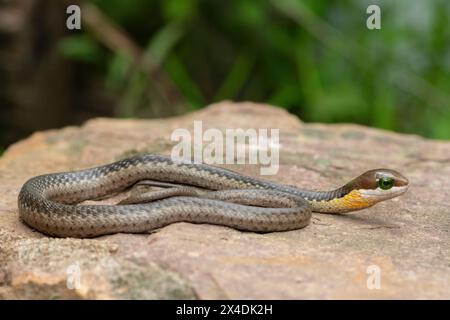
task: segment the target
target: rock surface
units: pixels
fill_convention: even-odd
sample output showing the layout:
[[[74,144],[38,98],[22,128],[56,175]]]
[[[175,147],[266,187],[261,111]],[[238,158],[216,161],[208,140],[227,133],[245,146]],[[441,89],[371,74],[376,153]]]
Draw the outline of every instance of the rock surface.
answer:
[[[36,133],[10,147],[0,159],[0,298],[38,299],[91,298],[147,299],[276,299],[419,298],[450,299],[450,142],[428,141],[418,136],[398,134],[355,125],[304,124],[283,110],[259,104],[222,102],[182,117],[152,120],[93,119],[82,126]],[[177,223],[152,233],[139,235],[119,234],[84,240],[50,238],[24,225],[18,218],[16,199],[21,186],[28,178],[43,173],[78,169],[103,164],[140,152],[169,154],[174,143],[169,138],[175,128],[193,128],[193,120],[203,120],[203,128],[280,128],[280,168],[278,174],[267,178],[280,182],[307,188],[325,189],[337,186],[368,169],[382,167],[397,169],[410,179],[410,189],[405,195],[360,212],[338,215],[315,214],[310,226],[296,231],[265,234],[242,232],[219,226]],[[234,170],[258,176],[258,166],[227,166]],[[372,289],[374,273],[380,270],[380,289]]]

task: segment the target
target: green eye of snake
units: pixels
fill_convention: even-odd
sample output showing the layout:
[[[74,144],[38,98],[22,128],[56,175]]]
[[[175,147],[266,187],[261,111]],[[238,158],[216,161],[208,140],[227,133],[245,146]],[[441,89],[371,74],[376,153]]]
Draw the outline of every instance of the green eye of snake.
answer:
[[[393,187],[394,183],[394,180],[392,178],[386,177],[381,177],[378,182],[379,187],[384,190],[387,190]]]

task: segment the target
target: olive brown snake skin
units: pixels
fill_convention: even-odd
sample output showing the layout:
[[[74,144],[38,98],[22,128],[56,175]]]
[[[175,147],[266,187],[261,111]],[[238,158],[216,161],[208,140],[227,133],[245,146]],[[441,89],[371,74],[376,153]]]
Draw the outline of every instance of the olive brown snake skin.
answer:
[[[312,212],[337,213],[359,210],[373,205],[378,202],[403,194],[408,189],[408,180],[396,171],[385,169],[370,170],[341,187],[331,191],[309,191],[243,175],[232,171],[204,164],[194,164],[183,162],[174,162],[169,157],[156,155],[141,155],[98,167],[79,171],[48,174],[32,178],[23,185],[18,198],[19,216],[26,224],[41,232],[51,236],[84,238],[122,232],[135,233],[144,233],[177,222],[204,223],[222,225],[241,230],[260,232],[285,231],[302,228],[308,225]],[[160,191],[148,192],[132,197],[116,205],[91,205],[77,204],[85,200],[101,198],[122,191],[140,182],[166,187]]]

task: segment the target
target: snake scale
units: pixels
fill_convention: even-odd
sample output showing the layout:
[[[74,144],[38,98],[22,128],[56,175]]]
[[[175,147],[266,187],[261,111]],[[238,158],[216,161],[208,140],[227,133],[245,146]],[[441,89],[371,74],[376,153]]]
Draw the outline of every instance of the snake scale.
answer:
[[[228,170],[210,165],[173,161],[169,157],[158,155],[140,155],[98,167],[72,172],[54,173],[33,177],[24,184],[19,194],[18,205],[20,218],[28,225],[49,236],[85,238],[121,232],[134,233],[143,233],[177,222],[204,223],[222,225],[241,230],[260,232],[284,231],[302,228],[309,224],[312,212],[330,212],[339,213],[367,208],[378,202],[395,197],[405,192],[408,187],[408,180],[398,172],[386,169],[370,170],[339,188],[329,191],[310,191],[244,175]],[[79,203],[86,200],[104,197],[120,192],[142,182],[166,188],[158,191],[144,193],[127,199],[116,205],[88,205]]]

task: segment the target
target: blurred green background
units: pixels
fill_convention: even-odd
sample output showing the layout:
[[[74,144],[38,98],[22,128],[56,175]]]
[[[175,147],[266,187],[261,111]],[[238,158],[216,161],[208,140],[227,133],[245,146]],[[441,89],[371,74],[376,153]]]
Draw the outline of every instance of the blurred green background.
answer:
[[[439,139],[450,139],[450,2],[446,0],[347,1],[291,0],[150,0],[97,0],[76,2],[81,6],[82,31],[70,31],[65,28],[66,6],[74,2],[37,1],[39,12],[48,12],[41,18],[32,15],[30,24],[33,47],[32,65],[29,57],[19,61],[20,72],[3,68],[1,79],[7,81],[0,98],[3,109],[0,125],[0,149],[35,130],[81,123],[92,116],[137,117],[161,117],[181,114],[221,100],[250,101],[269,103],[286,109],[307,122],[351,122]],[[366,8],[371,4],[378,4],[382,9],[381,30],[368,30],[366,26]],[[23,97],[27,89],[32,92],[27,98]],[[45,75],[38,74],[47,68]]]

